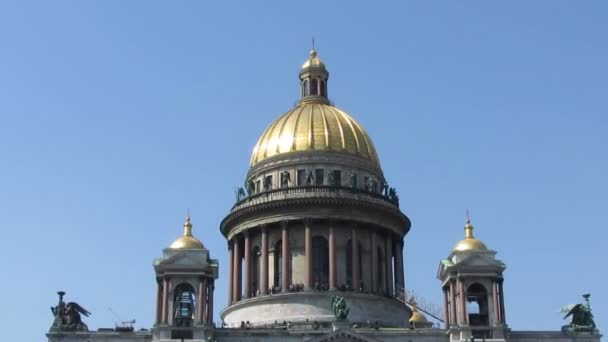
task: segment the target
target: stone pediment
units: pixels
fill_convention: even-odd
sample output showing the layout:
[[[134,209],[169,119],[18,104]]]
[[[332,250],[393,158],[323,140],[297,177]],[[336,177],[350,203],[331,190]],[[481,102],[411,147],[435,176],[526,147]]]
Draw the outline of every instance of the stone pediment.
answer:
[[[337,330],[312,340],[309,342],[380,342],[379,340],[375,339],[355,333],[352,330],[344,329]]]
[[[473,267],[491,267],[493,268],[498,267],[502,267],[505,265],[499,260],[495,259],[494,254],[483,253],[477,253],[473,254],[462,256],[461,260],[457,263],[458,266]]]

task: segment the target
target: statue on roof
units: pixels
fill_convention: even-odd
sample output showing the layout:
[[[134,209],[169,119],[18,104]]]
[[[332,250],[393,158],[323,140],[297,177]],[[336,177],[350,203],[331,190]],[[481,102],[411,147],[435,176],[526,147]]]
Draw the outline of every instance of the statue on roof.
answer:
[[[331,298],[332,308],[334,315],[338,321],[342,321],[346,320],[350,310],[347,305],[345,300],[344,297],[340,296],[333,295]]]
[[[585,303],[573,304],[568,305],[562,308],[561,312],[567,314],[563,317],[565,319],[571,316],[571,320],[570,324],[562,326],[562,332],[592,332],[596,331],[596,325],[594,321],[589,300],[591,294],[584,294],[583,297],[585,299]]]
[[[81,314],[88,317],[91,313],[75,302],[69,302],[66,304],[63,299],[65,292],[63,291],[58,291],[59,301],[57,306],[51,308],[54,318],[50,331],[88,331],[87,325],[82,321]]]

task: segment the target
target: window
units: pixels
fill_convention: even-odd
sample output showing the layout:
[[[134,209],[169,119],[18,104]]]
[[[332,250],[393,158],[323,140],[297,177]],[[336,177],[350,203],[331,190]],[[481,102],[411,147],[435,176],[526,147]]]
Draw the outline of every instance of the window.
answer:
[[[318,80],[316,79],[312,79],[311,82],[310,94],[311,96],[315,96],[318,95]]]
[[[308,80],[304,80],[302,86],[302,96],[305,97],[309,95],[308,82]]]
[[[175,288],[173,299],[173,326],[187,327],[191,326],[194,320],[194,316],[196,304],[195,299],[195,292],[191,285],[184,283],[182,283]]]
[[[325,83],[322,79],[320,82],[320,95],[322,96],[326,96],[326,88]]]
[[[258,193],[262,191],[261,185],[261,181],[259,180],[257,180],[255,184],[256,184],[255,189],[256,189],[256,193]]]
[[[328,245],[328,241],[324,237],[320,236],[316,236],[312,238],[313,268],[313,287],[318,290],[327,290],[329,286],[328,283],[329,268]]]
[[[269,175],[264,177],[264,190],[267,191],[272,189],[272,175]]]
[[[341,186],[342,184],[341,174],[341,170],[333,170],[332,173],[333,173],[332,177],[332,181],[330,185],[335,186]]]
[[[362,271],[361,273],[362,267],[362,246],[360,242],[358,242],[358,255],[357,266],[359,277],[359,284],[353,284],[353,249],[352,240],[348,239],[346,247],[346,260],[347,288],[355,290],[363,290]]]
[[[469,319],[469,324],[472,326],[485,326],[489,325],[487,292],[485,288],[481,284],[475,283],[467,288],[467,311]]]
[[[280,240],[275,243],[274,248],[274,287],[279,289],[281,288],[282,266],[282,241]]]
[[[297,184],[298,186],[302,186],[306,185],[306,170],[304,169],[298,169],[297,172]]]
[[[351,188],[356,188],[357,186],[357,174],[351,171],[350,178],[350,184]]]
[[[323,185],[324,183],[324,169],[315,169],[315,184],[318,185]]]

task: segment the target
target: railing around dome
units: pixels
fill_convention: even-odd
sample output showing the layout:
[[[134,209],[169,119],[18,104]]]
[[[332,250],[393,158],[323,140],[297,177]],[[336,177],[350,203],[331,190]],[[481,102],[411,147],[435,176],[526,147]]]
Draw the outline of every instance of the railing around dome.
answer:
[[[309,185],[303,186],[281,188],[264,191],[250,195],[243,198],[237,191],[237,203],[233,206],[232,211],[234,211],[254,205],[281,200],[299,198],[332,198],[347,199],[362,200],[382,205],[388,205],[399,207],[399,201],[397,197],[371,192],[356,188],[322,185]]]

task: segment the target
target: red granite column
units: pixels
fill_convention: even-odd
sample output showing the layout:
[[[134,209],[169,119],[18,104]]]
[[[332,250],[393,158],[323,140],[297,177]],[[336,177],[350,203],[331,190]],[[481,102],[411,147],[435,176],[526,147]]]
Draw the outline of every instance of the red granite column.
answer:
[[[444,288],[443,290],[444,298],[444,321],[446,330],[448,327],[449,329],[450,323],[449,310],[448,291],[449,291],[448,288]]]
[[[241,264],[242,260],[240,248],[239,238],[235,236],[233,239],[234,257],[234,264],[233,269],[234,273],[233,278],[234,281],[233,286],[233,301],[239,301],[241,298],[241,282],[242,284],[241,278],[242,274],[241,269]]]
[[[393,243],[390,233],[386,238],[386,249],[385,247],[386,259],[386,288],[387,294],[392,296],[394,294],[393,289],[393,251],[392,247]]]
[[[459,283],[459,292],[461,304],[461,320],[462,318],[461,324],[466,325],[468,324],[468,320],[466,306],[466,300],[467,302],[464,284],[462,279],[458,279]]]
[[[249,234],[248,232],[245,232],[244,245],[244,253],[245,267],[244,272],[245,276],[244,287],[244,298],[249,298],[251,294],[251,246]]]
[[[495,323],[499,323],[501,322],[500,315],[500,311],[498,295],[498,285],[496,281],[493,281],[492,285],[493,305],[494,317],[494,321]]]
[[[289,287],[288,267],[289,263],[289,247],[288,238],[289,240],[287,222],[282,222],[282,262],[281,269],[282,275],[281,283],[283,292],[287,292]]]
[[[312,268],[313,264],[312,253],[312,234],[311,223],[307,219],[304,223],[305,225],[305,285],[305,289],[308,290],[312,289],[313,285],[313,272]]]
[[[163,295],[162,302],[163,300],[162,311],[163,309],[162,316],[162,323],[167,325],[168,321],[168,306],[169,292],[168,294],[169,286],[169,282],[167,278],[163,278]]]
[[[259,282],[260,286],[260,293],[264,295],[268,294],[268,273],[269,269],[268,260],[268,237],[267,226],[263,225],[261,229],[262,233],[261,235],[262,243],[261,241],[262,249],[262,258],[260,270],[261,270],[261,278]]]
[[[329,290],[336,290],[336,267],[335,234],[335,228],[333,227],[333,223],[330,223],[329,232]]]
[[[158,326],[162,321],[162,313],[163,293],[162,279],[157,279],[157,298],[156,303],[157,301],[156,314],[156,322],[155,322]]]
[[[378,279],[378,268],[377,270],[378,263],[377,259],[376,240],[376,234],[372,231],[371,234],[370,245],[371,267],[371,289],[372,293],[377,293],[378,287],[377,281]]]
[[[228,305],[232,304],[234,300],[233,293],[234,295],[234,249],[232,241],[228,241],[229,257],[229,271],[228,294]]]
[[[357,227],[355,226],[352,230],[351,245],[352,257],[351,255],[352,261],[352,285],[353,289],[359,289],[360,281],[359,246],[358,240]]]
[[[395,248],[396,248],[395,253],[395,277],[396,275],[395,283],[403,289],[405,288],[404,279],[403,246],[401,239],[398,239]]]
[[[203,279],[201,279],[199,283],[198,296],[198,317],[197,321],[200,323],[204,323],[205,321],[205,316],[204,318],[206,306],[206,289],[207,281],[204,277]]]
[[[207,291],[208,295],[207,306],[207,321],[208,325],[213,325],[213,312],[214,306],[213,302],[214,292],[214,280],[210,280],[207,284]]]
[[[500,279],[499,282],[499,298],[501,317],[501,321],[502,323],[506,323],[506,312],[504,304],[504,294],[503,283],[503,279]]]
[[[456,296],[455,281],[450,279],[449,281],[450,283],[449,287],[450,293],[450,322],[453,324],[457,324],[457,320],[456,311],[457,311]]]

